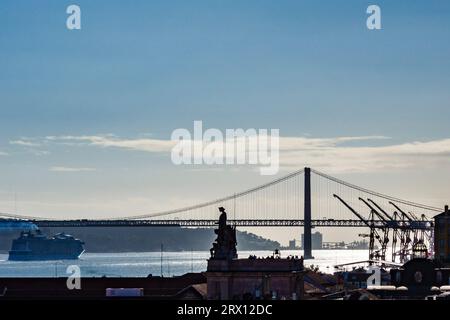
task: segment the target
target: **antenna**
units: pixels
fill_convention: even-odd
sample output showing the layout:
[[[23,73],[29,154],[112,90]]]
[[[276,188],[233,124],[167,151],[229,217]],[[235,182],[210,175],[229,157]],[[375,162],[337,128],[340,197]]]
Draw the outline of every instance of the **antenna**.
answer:
[[[233,196],[234,201],[233,204],[234,206],[233,210],[234,220],[235,227],[237,222],[236,221],[236,193],[234,193],[234,198]]]
[[[193,250],[191,247],[191,273],[193,273]]]
[[[168,276],[169,278],[170,276],[170,261],[168,258],[167,262]]]
[[[160,269],[161,277],[163,277],[163,243],[161,243],[161,247],[160,260]]]

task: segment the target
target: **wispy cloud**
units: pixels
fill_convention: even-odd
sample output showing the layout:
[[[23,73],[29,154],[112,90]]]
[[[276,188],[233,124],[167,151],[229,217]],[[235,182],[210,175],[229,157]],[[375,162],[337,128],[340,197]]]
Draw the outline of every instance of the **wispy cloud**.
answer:
[[[427,141],[415,141],[396,144],[390,142],[390,137],[376,135],[372,136],[348,136],[323,138],[305,137],[280,137],[280,168],[290,169],[307,165],[313,167],[327,169],[328,172],[371,172],[385,170],[424,167],[422,166],[450,165],[450,138]],[[44,144],[54,143],[69,146],[86,146],[106,148],[113,148],[131,151],[138,151],[156,153],[170,153],[176,142],[170,140],[141,138],[121,138],[111,134],[106,135],[58,136],[46,136]],[[53,170],[56,171],[76,171],[70,170]]]
[[[49,151],[45,150],[32,149],[28,149],[29,152],[37,156],[42,156],[49,155],[50,153]]]
[[[22,138],[14,140],[10,140],[8,144],[19,147],[22,147],[24,151],[32,154],[37,156],[41,156],[48,155],[50,152],[47,150],[43,150],[42,148],[46,143],[45,139],[36,138],[32,138],[22,137]]]
[[[22,139],[18,140],[13,140],[8,142],[12,145],[16,145],[30,147],[37,147],[41,146],[41,143],[33,142],[32,140],[28,139]]]
[[[49,169],[49,171],[56,172],[81,172],[92,171],[96,171],[96,169],[95,168],[81,167],[70,167],[58,166],[54,166]]]
[[[298,150],[302,150],[309,149],[307,150],[319,149],[323,148],[334,147],[350,142],[372,141],[379,140],[386,140],[391,138],[389,137],[375,135],[377,136],[352,136],[348,137],[346,136],[342,137],[324,138],[297,137],[280,137],[280,151]]]
[[[168,152],[175,144],[175,142],[168,140],[149,139],[145,138],[137,139],[123,139],[110,135],[101,136],[97,135],[87,135],[83,136],[47,136],[45,140],[68,145],[88,145],[102,147],[119,148],[139,151],[152,152]]]
[[[46,140],[68,145],[87,145],[103,147],[110,147],[126,149],[149,152],[170,152],[172,148],[176,143],[175,141],[159,139],[127,139],[119,138],[113,135],[107,135],[103,136],[97,135],[86,135],[82,136],[46,136]],[[354,136],[352,137],[318,138],[296,137],[280,137],[280,150],[284,151],[306,149],[316,149],[336,146],[347,142],[389,139],[389,137],[381,136]],[[198,143],[191,139],[185,142]],[[249,139],[257,139],[257,136],[254,136]],[[212,142],[210,143],[217,144],[222,142]]]
[[[295,167],[299,167],[306,164],[317,167],[325,168],[330,172],[370,172],[389,169],[395,169],[417,167],[427,167],[437,165],[450,165],[450,139],[435,140],[423,142],[419,141],[405,143],[380,146],[342,146],[337,143],[333,143],[326,146],[314,144],[305,148],[301,147],[297,148],[293,148],[286,152],[281,152],[281,165],[288,168]]]

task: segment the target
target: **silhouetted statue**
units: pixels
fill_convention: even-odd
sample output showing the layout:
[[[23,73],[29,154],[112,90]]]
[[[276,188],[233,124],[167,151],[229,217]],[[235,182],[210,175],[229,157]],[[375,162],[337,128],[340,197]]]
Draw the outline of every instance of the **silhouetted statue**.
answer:
[[[224,230],[226,227],[227,219],[227,215],[224,208],[223,207],[219,207],[219,211],[221,212],[219,219],[219,230]]]
[[[233,259],[237,258],[236,241],[236,229],[231,226],[227,225],[227,216],[224,208],[220,206],[219,210],[221,213],[218,224],[219,228],[213,231],[218,235],[210,250],[212,259]]]

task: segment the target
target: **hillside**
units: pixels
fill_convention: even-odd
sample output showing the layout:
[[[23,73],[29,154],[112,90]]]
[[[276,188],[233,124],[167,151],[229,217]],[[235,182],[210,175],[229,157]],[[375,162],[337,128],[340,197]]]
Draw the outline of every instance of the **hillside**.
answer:
[[[165,251],[186,251],[191,250],[198,251],[209,250],[216,236],[211,228],[202,228],[158,227],[90,227],[88,228],[41,228],[42,232],[47,235],[53,235],[60,232],[68,233],[84,241],[86,252],[130,252],[159,251],[163,243]],[[281,246],[278,242],[263,238],[250,233],[237,231],[238,250],[272,250]],[[4,231],[0,231],[0,251],[4,253],[10,249],[12,239],[17,238],[20,232]]]

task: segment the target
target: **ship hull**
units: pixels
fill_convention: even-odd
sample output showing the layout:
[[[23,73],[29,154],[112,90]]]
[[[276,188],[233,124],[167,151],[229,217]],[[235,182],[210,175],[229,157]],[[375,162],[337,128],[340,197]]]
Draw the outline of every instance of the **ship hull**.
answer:
[[[76,239],[72,236],[62,233],[58,234],[51,238],[48,238],[39,231],[35,233],[31,232],[23,232],[18,239],[13,240],[8,259],[12,261],[53,260],[76,260],[84,251],[84,244],[80,239]]]
[[[40,261],[63,260],[75,260],[79,259],[79,258],[84,251],[83,251],[79,253],[63,254],[37,254],[26,252],[9,252],[9,255],[8,260],[11,261]]]

